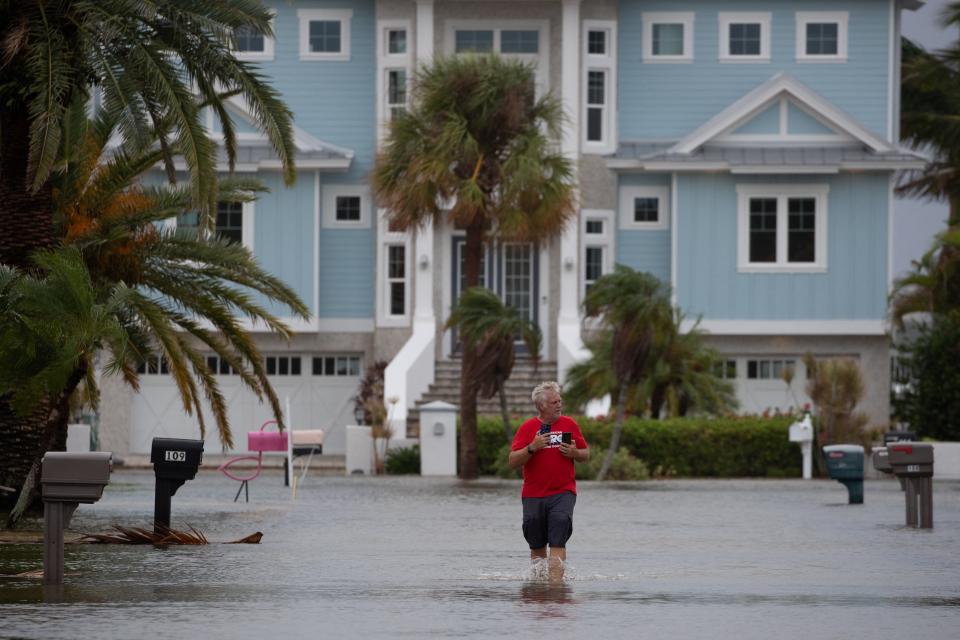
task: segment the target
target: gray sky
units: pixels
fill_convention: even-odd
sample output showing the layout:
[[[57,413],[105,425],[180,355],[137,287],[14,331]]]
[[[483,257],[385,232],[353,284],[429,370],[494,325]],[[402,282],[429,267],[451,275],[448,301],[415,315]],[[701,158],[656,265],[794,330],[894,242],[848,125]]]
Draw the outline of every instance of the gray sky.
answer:
[[[945,203],[931,203],[915,200],[899,200],[895,203],[894,216],[894,274],[900,274],[909,269],[911,260],[917,259],[929,248],[933,235],[944,228],[947,217],[947,207]],[[945,31],[940,25],[940,13],[949,2],[945,0],[929,0],[917,11],[902,11],[902,34],[930,50],[947,47],[957,40],[958,34],[956,30]]]

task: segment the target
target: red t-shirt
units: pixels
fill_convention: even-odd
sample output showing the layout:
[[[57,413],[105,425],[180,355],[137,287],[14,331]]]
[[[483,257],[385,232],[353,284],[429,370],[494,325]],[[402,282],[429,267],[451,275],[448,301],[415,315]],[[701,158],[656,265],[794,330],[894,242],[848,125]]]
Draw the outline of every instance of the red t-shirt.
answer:
[[[544,497],[570,491],[576,493],[574,461],[562,455],[559,450],[563,432],[572,432],[572,439],[578,449],[586,448],[587,444],[577,423],[567,416],[561,416],[550,426],[551,443],[546,447],[535,452],[523,467],[523,478],[522,497]],[[526,448],[537,435],[541,424],[539,418],[531,418],[523,423],[517,431],[512,444],[513,451]]]

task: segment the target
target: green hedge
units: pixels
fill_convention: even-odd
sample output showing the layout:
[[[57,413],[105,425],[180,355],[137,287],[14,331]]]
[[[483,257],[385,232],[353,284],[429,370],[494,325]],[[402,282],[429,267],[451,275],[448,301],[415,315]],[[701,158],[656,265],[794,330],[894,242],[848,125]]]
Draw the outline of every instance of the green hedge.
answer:
[[[789,417],[731,417],[727,418],[688,418],[656,421],[631,418],[625,422],[620,445],[644,462],[653,475],[670,475],[686,477],[799,477],[801,473],[801,456],[799,445],[788,441],[788,426],[794,420]],[[504,445],[502,420],[482,417],[478,424],[478,455],[481,475],[496,475],[498,454]],[[595,457],[605,454],[613,427],[612,421],[576,418]],[[518,427],[522,421],[516,420],[513,427]]]

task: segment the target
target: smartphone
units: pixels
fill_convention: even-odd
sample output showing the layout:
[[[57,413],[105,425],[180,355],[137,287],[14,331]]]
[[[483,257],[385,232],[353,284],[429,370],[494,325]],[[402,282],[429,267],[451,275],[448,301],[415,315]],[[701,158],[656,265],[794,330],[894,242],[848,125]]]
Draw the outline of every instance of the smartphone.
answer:
[[[541,423],[539,431],[539,434],[546,434],[550,433],[550,426],[549,424]]]
[[[572,432],[562,432],[562,442],[566,444],[571,444],[572,442]]]

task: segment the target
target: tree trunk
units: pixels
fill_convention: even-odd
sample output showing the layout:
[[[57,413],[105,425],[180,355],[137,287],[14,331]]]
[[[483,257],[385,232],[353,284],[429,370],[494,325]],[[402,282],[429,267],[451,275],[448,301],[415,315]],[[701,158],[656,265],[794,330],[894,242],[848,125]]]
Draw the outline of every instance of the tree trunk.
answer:
[[[477,355],[476,349],[463,341],[461,372],[460,414],[461,420],[459,468],[459,478],[464,479],[476,479],[479,475],[477,448],[477,396],[478,392],[474,372]],[[479,273],[483,246],[484,222],[479,216],[468,225],[466,232],[464,264],[465,276],[465,285],[467,289],[479,285]]]
[[[52,192],[48,184],[35,193],[30,188],[27,173],[30,122],[25,109],[5,107],[0,109],[0,263],[23,269],[33,268],[30,258],[36,250],[49,248],[54,245]],[[50,406],[43,406],[27,416],[20,416],[13,411],[6,397],[0,397],[0,485],[22,488],[34,463],[46,450],[45,435]],[[65,425],[63,432],[52,440],[52,446],[65,446]],[[7,509],[13,501],[11,496],[0,501],[0,506]]]
[[[499,390],[499,396],[500,406],[506,440],[508,444],[512,443],[514,435],[508,411],[505,390],[505,380],[498,380]]]
[[[664,404],[666,400],[666,395],[667,385],[663,384],[659,384],[655,386],[651,395],[650,406],[650,415],[652,420],[659,420],[660,415]]]
[[[610,468],[614,456],[619,447],[619,443],[625,418],[625,401],[627,394],[627,386],[626,382],[622,382],[620,392],[617,403],[617,407],[614,428],[605,458],[596,478],[599,482],[604,480]]]

